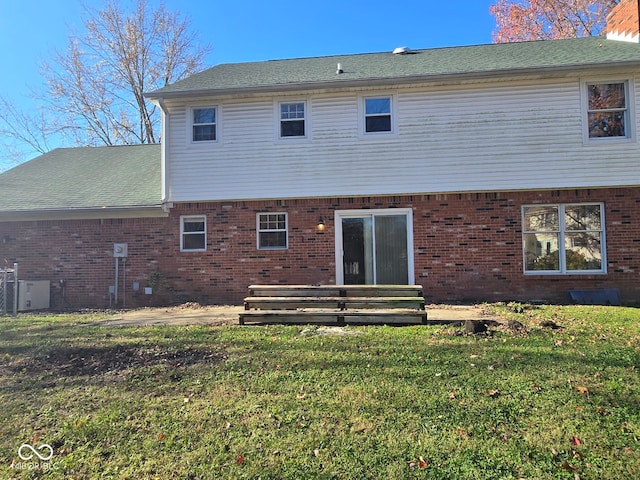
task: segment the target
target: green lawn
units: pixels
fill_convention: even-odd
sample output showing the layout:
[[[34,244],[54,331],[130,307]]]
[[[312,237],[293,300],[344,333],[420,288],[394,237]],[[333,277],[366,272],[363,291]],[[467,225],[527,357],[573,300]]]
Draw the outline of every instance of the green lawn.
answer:
[[[462,328],[449,326],[353,327],[328,335],[323,328],[299,326],[255,326],[106,328],[93,324],[99,314],[0,317],[0,478],[93,479],[369,479],[640,479],[640,310],[628,307],[486,306],[526,325],[526,332],[495,326],[485,335],[465,335]],[[42,461],[24,446],[21,451],[26,461],[17,454],[22,444],[30,445],[43,457],[52,446],[53,457]],[[542,327],[544,319],[564,328]]]

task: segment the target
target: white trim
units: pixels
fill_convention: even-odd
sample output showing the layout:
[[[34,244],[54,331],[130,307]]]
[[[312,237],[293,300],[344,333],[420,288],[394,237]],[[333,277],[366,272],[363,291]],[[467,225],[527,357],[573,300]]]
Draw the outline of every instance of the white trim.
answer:
[[[288,218],[288,212],[257,212],[256,215],[256,249],[261,251],[270,250],[286,250],[289,248],[288,239],[289,236],[288,231],[289,227]],[[285,246],[260,247],[260,234],[263,232],[280,232],[285,231]],[[260,227],[260,215],[284,215],[285,225],[285,229],[270,229],[262,230]]]
[[[375,93],[358,94],[358,128],[360,137],[369,139],[378,137],[387,138],[397,136],[398,132],[397,117],[397,94],[386,91]],[[390,107],[391,131],[375,132],[366,132],[366,100],[375,98],[390,98]]]
[[[371,209],[349,210],[337,210],[334,212],[335,248],[336,285],[344,285],[343,245],[342,230],[342,218],[353,218],[372,217],[378,215],[405,215],[407,220],[407,268],[408,272],[407,285],[413,285],[415,282],[415,266],[414,253],[413,230],[413,208],[391,208],[387,209]]]
[[[207,224],[206,215],[181,215],[180,218],[180,252],[202,252],[206,251],[207,243]],[[185,234],[201,234],[204,233],[204,248],[200,249],[185,249],[183,240]],[[189,220],[192,219],[197,219],[203,221],[204,225],[204,232],[192,232],[184,233],[184,224],[185,220]]]
[[[186,120],[187,124],[186,129],[187,146],[210,145],[220,143],[221,131],[221,108],[216,104],[198,104],[198,105],[187,106],[187,111]],[[193,138],[193,128],[194,124],[193,119],[193,112],[197,109],[211,109],[211,108],[215,109],[215,140],[205,140],[195,141]]]
[[[635,77],[617,77],[595,77],[584,78],[580,79],[581,115],[583,142],[584,145],[592,146],[597,145],[605,145],[610,146],[611,143],[637,142],[635,111],[635,91],[634,87],[635,81]],[[626,112],[625,117],[625,137],[589,137],[588,110],[588,86],[595,84],[611,84],[613,83],[623,83],[625,87]]]
[[[607,274],[607,253],[605,207],[604,202],[564,202],[560,203],[530,204],[522,204],[521,210],[522,234],[521,232],[523,265],[523,272],[525,276],[546,276],[589,275],[602,275]],[[568,206],[580,206],[583,205],[600,205],[601,236],[600,243],[601,265],[601,269],[597,270],[567,270],[566,261],[564,240],[567,233],[565,222],[565,208]],[[525,211],[526,207],[557,207],[558,211],[558,254],[559,270],[527,270],[526,248],[525,235],[536,232],[535,230],[526,230]]]
[[[280,99],[274,100],[274,121],[275,125],[274,132],[276,141],[281,142],[303,141],[311,138],[311,131],[310,112],[309,108],[310,103],[307,98],[293,98],[289,99],[283,100]],[[281,136],[281,116],[280,107],[284,104],[296,104],[301,102],[304,106],[304,128],[305,134],[302,136]]]

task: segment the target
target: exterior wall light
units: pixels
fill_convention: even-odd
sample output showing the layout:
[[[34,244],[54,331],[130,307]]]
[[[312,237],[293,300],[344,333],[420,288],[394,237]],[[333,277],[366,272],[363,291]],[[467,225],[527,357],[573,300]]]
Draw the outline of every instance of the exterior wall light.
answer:
[[[323,218],[324,217],[320,217],[316,226],[316,229],[317,233],[323,233],[325,230],[325,224]]]

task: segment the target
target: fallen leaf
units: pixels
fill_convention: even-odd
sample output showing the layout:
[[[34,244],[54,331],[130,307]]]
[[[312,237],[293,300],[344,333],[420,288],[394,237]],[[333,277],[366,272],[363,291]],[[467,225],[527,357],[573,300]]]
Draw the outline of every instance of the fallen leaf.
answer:
[[[580,446],[582,443],[580,439],[578,437],[574,436],[573,436],[570,441],[571,444],[575,446]]]
[[[451,392],[449,395],[449,399],[454,399],[456,398],[456,394],[455,392]]]
[[[236,459],[236,463],[239,465],[241,465],[244,461],[244,457],[242,455],[238,455]]]
[[[605,409],[601,406],[598,406],[597,409],[597,413],[603,416],[610,414],[610,412]]]
[[[581,386],[575,386],[576,390],[581,394],[589,395],[589,391],[587,387]]]
[[[561,468],[568,471],[572,472],[578,469],[569,464],[568,460],[565,460],[562,465]]]
[[[158,441],[161,441],[165,439],[165,434],[161,433],[157,436]]]
[[[313,452],[315,457],[317,457],[321,454],[320,453],[319,449],[314,449],[314,451]]]
[[[428,466],[428,462],[424,460],[422,456],[419,457],[419,462],[418,464],[419,468],[425,468]]]
[[[494,398],[498,397],[500,393],[499,390],[495,389],[496,390],[491,390],[486,392],[486,394],[492,398]]]
[[[540,392],[542,389],[539,385],[535,384],[532,385],[533,390],[538,391],[536,392]]]

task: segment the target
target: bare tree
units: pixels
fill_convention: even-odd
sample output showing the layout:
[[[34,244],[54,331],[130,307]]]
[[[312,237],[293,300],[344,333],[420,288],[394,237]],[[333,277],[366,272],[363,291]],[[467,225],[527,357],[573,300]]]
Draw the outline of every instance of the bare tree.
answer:
[[[47,139],[49,128],[47,124],[46,115],[42,110],[29,114],[19,109],[11,102],[6,98],[0,95],[0,135],[12,141],[5,142],[4,151],[6,157],[13,161],[12,163],[17,163],[22,155],[18,145],[22,145],[38,153],[44,153],[49,150]]]
[[[490,8],[490,13],[496,18],[496,29],[493,33],[493,41],[497,43],[590,36],[599,35],[606,22],[606,16],[620,0],[497,0]]]
[[[168,12],[162,4],[154,10],[150,9],[146,0],[137,0],[133,11],[128,12],[115,0],[107,0],[103,8],[98,11],[86,5],[85,36],[71,38],[67,52],[57,54],[52,65],[44,65],[45,76],[48,82],[52,108],[56,112],[61,130],[72,134],[76,144],[107,144],[153,143],[158,141],[159,116],[155,106],[144,98],[144,92],[159,88],[194,73],[201,68],[209,47],[199,45],[197,36],[189,30],[189,21],[178,13]]]
[[[43,105],[37,113],[23,113],[4,98],[0,98],[0,132],[4,139],[23,144],[40,153],[48,150],[47,139],[53,134],[62,135],[75,145],[104,145],[154,143],[159,141],[159,113],[154,105],[143,97],[143,93],[165,86],[200,70],[209,49],[190,28],[189,20],[179,13],[167,11],[162,4],[156,8],[149,7],[147,0],[136,0],[131,9],[125,9],[118,0],[106,0],[100,10],[84,4],[84,31],[78,35],[70,35],[67,50],[55,53],[52,60],[42,65],[43,77],[46,81],[46,87],[34,95]]]

